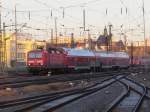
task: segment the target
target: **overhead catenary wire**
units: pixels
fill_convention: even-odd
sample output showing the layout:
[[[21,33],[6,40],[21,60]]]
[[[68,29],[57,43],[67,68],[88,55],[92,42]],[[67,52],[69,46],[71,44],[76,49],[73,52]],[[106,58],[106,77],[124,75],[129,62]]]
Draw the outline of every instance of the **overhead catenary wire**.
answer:
[[[30,14],[33,12],[39,12],[42,11],[40,12],[44,11],[42,12],[46,11],[50,11],[51,8],[51,19],[52,17],[54,12],[53,11],[53,10],[57,10],[58,11],[58,9],[52,7],[47,4],[42,2],[39,0],[33,0],[47,7],[49,9],[37,10],[21,10],[16,12],[21,12],[25,13],[23,12],[29,13],[29,12],[31,13],[27,15],[32,15]],[[81,4],[88,4],[98,2],[102,0],[91,0],[83,3],[77,4],[74,6],[81,6]],[[73,19],[74,19],[74,20],[79,22],[80,19],[73,17],[72,16],[67,14],[67,16]],[[108,13],[108,7],[106,10],[106,13]],[[71,9],[71,4],[70,6],[66,6],[69,8],[70,7]],[[123,2],[120,3],[125,4]],[[59,13],[62,13],[62,12],[60,12],[59,10]],[[64,14],[63,15],[63,19],[64,18]],[[95,27],[97,26],[91,25]],[[83,22],[78,23],[80,24]],[[4,8],[7,9],[9,8]],[[123,0],[119,0],[121,1]],[[64,6],[63,8],[65,8]],[[63,14],[64,12],[63,10]],[[89,26],[91,26],[90,24]],[[124,6],[125,6],[125,5],[124,4]],[[10,10],[11,10],[11,9],[10,8]],[[31,17],[32,16],[30,16],[30,17]]]
[[[91,0],[83,3],[80,3],[78,4],[65,6],[64,8],[69,8],[78,7],[82,7],[90,4],[93,3],[98,2],[103,0]]]
[[[36,20],[36,19],[32,18],[32,21],[36,22],[44,25],[47,25],[47,23],[44,22],[44,21],[41,21],[41,20]],[[27,12],[29,20],[31,19],[31,13],[32,11],[27,11],[27,10],[26,11],[18,11],[18,12],[21,12],[21,13]],[[78,24],[81,24],[81,23],[79,23],[77,20],[73,19],[73,21],[70,22],[74,22]],[[50,15],[52,17],[53,16],[53,12],[52,11]],[[9,9],[9,11],[12,11],[13,12],[14,10],[13,9]],[[70,20],[68,20],[69,22]],[[34,10],[35,11],[35,10]],[[17,11],[16,11],[17,12]]]
[[[62,14],[63,15],[62,17],[64,18],[66,16],[73,22],[71,23],[76,23],[80,25],[82,22],[82,20],[76,17],[74,17],[71,15],[67,14],[66,10],[65,9],[66,8],[70,8],[79,7],[91,5],[92,3],[96,3],[100,1],[103,1],[101,0],[90,0],[85,2],[79,3],[72,5],[65,6],[63,7],[64,9],[64,11],[60,10],[58,6],[58,8],[56,8],[53,6],[49,4],[44,3],[42,0],[33,0],[36,1],[40,4],[46,7],[47,8],[43,9],[38,10],[40,9],[34,10],[19,10],[16,12],[26,13],[28,14],[28,18],[33,19],[32,17],[32,13],[45,12],[43,11],[49,12],[51,19],[53,18],[54,20],[54,16],[55,12],[56,11]],[[121,0],[120,1],[123,7],[127,7],[127,5],[123,2],[125,1]],[[97,26],[90,24],[87,23],[88,26],[91,27],[97,27]],[[107,16],[109,16],[109,11],[110,11],[108,7],[107,9]],[[126,8],[126,13],[128,13],[128,8]],[[122,12],[123,14],[124,10],[123,8],[121,12]],[[45,24],[47,23],[43,22],[44,23],[43,26],[44,24],[47,25]],[[135,23],[137,21],[136,19]],[[30,11],[30,15],[29,13]],[[131,14],[130,16],[132,16]],[[74,7],[71,7],[72,6]],[[34,19],[35,21],[35,18]]]
[[[62,7],[65,8],[69,8],[76,7],[80,7],[84,4],[84,5],[87,4],[89,3],[87,3],[79,3],[81,4],[66,6],[68,7]],[[125,5],[122,0],[120,0],[122,4],[123,4],[126,9],[126,13],[127,15],[127,11],[128,11],[126,6]],[[43,3],[41,4],[43,5],[47,7],[49,7],[47,4]],[[90,3],[91,2],[96,2],[98,0],[92,0],[89,2]],[[108,9],[106,9],[106,16],[108,13]],[[58,12],[58,9],[54,8],[55,9],[52,8],[50,9],[57,10]],[[69,15],[69,17],[74,18],[75,20],[75,18]],[[39,0],[35,0],[33,1],[38,1],[39,2]],[[93,25],[92,25],[92,26],[96,27]],[[41,0],[40,2],[41,3]],[[121,12],[122,14],[122,11]],[[68,15],[67,14],[67,16],[68,16]],[[91,25],[90,24],[90,26],[91,26]]]
[[[50,6],[45,3],[40,1],[41,0],[34,0],[34,1],[43,5],[48,8],[51,8],[51,10],[56,11],[59,13],[63,13],[61,11],[56,8],[54,8]],[[81,4],[88,4],[100,1],[102,0],[91,0],[89,1],[75,5],[76,7],[79,6],[81,7]],[[81,20],[68,14],[64,14],[67,16],[73,19],[79,23],[77,24],[82,24],[82,22]],[[64,10],[66,8],[71,8],[71,4],[70,6],[64,7],[63,6]],[[88,26],[92,26],[96,27],[96,26],[89,24],[87,24]],[[54,18],[53,16],[52,18]],[[79,22],[80,20],[81,22]]]

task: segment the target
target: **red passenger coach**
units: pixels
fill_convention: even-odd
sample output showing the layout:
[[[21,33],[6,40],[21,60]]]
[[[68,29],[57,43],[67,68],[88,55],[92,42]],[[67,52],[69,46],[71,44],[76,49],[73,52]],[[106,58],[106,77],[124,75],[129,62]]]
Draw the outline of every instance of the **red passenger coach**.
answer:
[[[134,56],[132,60],[130,60],[130,64],[133,66],[145,66],[150,68],[150,56],[146,56],[140,57],[141,56],[137,57]]]
[[[148,68],[150,68],[150,56],[146,56],[142,57],[139,57],[139,61],[138,59],[139,63],[136,65],[144,66]]]
[[[96,59],[97,61],[95,62],[99,62],[101,64],[102,68],[128,68],[129,66],[129,60],[130,62],[128,54],[124,52],[97,52],[95,53],[96,55]]]
[[[68,69],[78,70],[85,69],[90,69],[92,66],[92,62],[95,63],[95,56],[93,52],[88,50],[76,49],[64,48],[64,49],[67,54],[66,56],[67,62],[66,64]],[[94,64],[93,65],[94,67]]]

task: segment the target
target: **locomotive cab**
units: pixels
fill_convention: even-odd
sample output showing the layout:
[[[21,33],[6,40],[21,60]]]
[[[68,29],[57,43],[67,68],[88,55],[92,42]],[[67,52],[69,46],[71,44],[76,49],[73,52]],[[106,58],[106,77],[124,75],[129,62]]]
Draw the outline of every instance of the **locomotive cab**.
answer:
[[[36,50],[28,52],[28,53],[27,65],[29,72],[35,73],[34,72],[38,73],[36,72],[48,73],[46,72],[51,71],[53,73],[60,71],[63,71],[66,67],[66,57],[65,59],[66,55],[65,52],[64,52],[60,49],[56,48],[58,49],[52,48],[47,49],[49,50]]]
[[[39,71],[47,66],[47,52],[46,51],[36,50],[34,51],[32,51],[28,53],[27,66],[29,70],[30,71],[34,71],[32,72],[36,71]]]

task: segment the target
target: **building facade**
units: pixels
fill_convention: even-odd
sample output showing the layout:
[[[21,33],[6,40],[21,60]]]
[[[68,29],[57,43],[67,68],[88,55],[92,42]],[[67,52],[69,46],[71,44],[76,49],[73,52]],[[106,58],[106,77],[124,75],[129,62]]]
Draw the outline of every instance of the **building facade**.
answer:
[[[31,39],[31,37],[27,37],[24,35],[20,35],[22,34],[17,35],[17,51],[16,48],[15,34],[12,35],[12,33],[10,37],[9,35],[9,37],[6,41],[6,47],[5,45],[6,49],[5,47],[6,50],[4,54],[6,55],[6,60],[5,58],[6,64],[8,67],[12,67],[16,65],[16,64],[20,66],[25,66],[26,64],[27,56],[27,52],[31,50],[37,49],[40,46],[45,47],[46,45],[46,41],[40,41]]]

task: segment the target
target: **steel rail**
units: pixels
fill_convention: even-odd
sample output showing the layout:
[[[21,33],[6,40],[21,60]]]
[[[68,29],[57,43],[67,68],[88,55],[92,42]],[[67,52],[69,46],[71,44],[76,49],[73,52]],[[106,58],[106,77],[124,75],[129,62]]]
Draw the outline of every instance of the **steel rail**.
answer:
[[[91,89],[93,88],[91,87],[87,89],[88,88],[80,90],[77,92],[76,93],[77,94],[78,92],[78,94],[81,93],[83,94],[84,92],[88,92],[82,96],[81,94],[82,97],[88,94],[90,94],[99,90],[106,87],[115,82],[115,80],[109,83],[106,83],[106,85],[104,85],[99,88],[95,88]],[[47,99],[44,101],[40,102],[36,104],[30,105],[31,106],[25,108],[29,108],[28,109],[30,108],[38,105],[42,105],[40,104],[43,103],[50,101],[50,98],[49,100]],[[11,102],[11,105],[7,105],[8,104],[2,106],[7,107],[8,106],[8,108],[11,106],[15,105],[15,103],[16,102]],[[60,96],[62,95],[55,97],[53,100],[64,97],[64,96],[64,95]],[[102,83],[96,83],[98,84],[93,85],[93,87],[99,84],[103,84],[105,82],[109,81],[107,80],[106,80]],[[17,110],[19,111],[23,111],[24,109],[23,107],[22,110]],[[71,93],[66,94],[65,96],[67,96]],[[20,104],[20,102],[17,102],[16,104]],[[33,98],[29,98],[31,102],[31,100]],[[72,93],[75,94],[75,93],[72,92],[74,91],[72,91],[71,95]],[[37,102],[39,100],[39,96],[38,98]],[[28,102],[23,102],[26,103],[30,103]],[[74,101],[76,99],[75,97]],[[108,79],[110,80],[112,79]],[[79,96],[78,98],[80,98]],[[42,100],[41,98],[40,100]],[[54,107],[53,108],[54,110]]]
[[[111,112],[115,107],[116,106],[129,94],[130,90],[130,86],[126,84],[121,82],[120,79],[125,78],[123,77],[119,78],[115,80],[117,81],[125,86],[126,90],[127,90],[125,94],[124,92],[124,95],[118,99],[116,100],[111,104],[110,105],[104,112]]]
[[[128,93],[118,100],[112,103],[108,108],[108,109],[105,110],[105,112],[110,112],[121,102],[126,98],[124,97],[128,97],[127,96],[130,92],[130,91],[134,90],[133,91],[137,93],[141,96],[137,102],[137,103],[134,107],[132,111],[133,112],[137,112],[139,109],[145,97],[146,97],[147,89],[145,86],[138,83],[132,80],[125,77],[121,78],[116,79],[119,81],[117,82],[119,82],[126,86],[127,89],[128,87]],[[132,82],[137,84],[139,86],[143,88],[143,92],[142,93],[137,90],[129,85],[130,84],[127,84],[124,82],[120,80],[125,78],[127,80],[133,81]]]
[[[133,112],[137,112],[141,106],[144,99],[146,95],[147,89],[145,86],[143,87],[144,91],[143,94],[137,104],[133,110]]]
[[[62,82],[79,80],[90,79],[105,77],[112,76],[117,75],[115,74],[117,73],[115,72],[109,72],[105,73],[97,74],[99,73],[95,74],[91,74],[83,75],[83,74],[73,75],[69,76],[71,75],[56,76],[50,77],[46,76],[34,77],[23,78],[25,77],[14,78],[10,80],[4,79],[6,80],[0,80],[0,89],[3,89],[8,87],[13,88],[21,87],[35,84],[45,84],[49,83]],[[125,74],[126,74],[130,73],[128,72],[121,73],[123,72],[117,74],[118,75]]]

